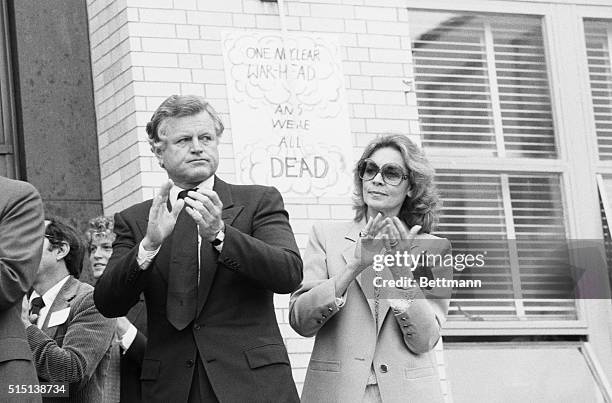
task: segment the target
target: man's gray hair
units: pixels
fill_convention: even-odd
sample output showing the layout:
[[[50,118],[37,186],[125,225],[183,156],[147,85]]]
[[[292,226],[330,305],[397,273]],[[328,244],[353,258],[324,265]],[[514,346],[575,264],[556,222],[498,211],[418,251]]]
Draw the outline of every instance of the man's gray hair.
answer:
[[[159,146],[166,134],[162,125],[163,121],[170,118],[189,116],[195,115],[203,111],[207,112],[213,121],[216,135],[220,136],[224,130],[223,124],[217,113],[214,109],[203,97],[194,95],[172,95],[163,101],[151,117],[151,121],[147,123],[146,130],[152,151],[155,152],[155,148]]]

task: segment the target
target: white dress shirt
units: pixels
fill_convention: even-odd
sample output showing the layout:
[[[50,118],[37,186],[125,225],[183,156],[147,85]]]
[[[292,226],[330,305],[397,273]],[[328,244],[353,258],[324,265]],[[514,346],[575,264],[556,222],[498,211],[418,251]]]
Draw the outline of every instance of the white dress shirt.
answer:
[[[42,296],[43,301],[45,305],[40,311],[37,319],[36,326],[41,329],[44,323],[49,310],[53,303],[59,292],[70,276],[67,275],[48,290]],[[29,301],[31,306],[32,300],[40,295],[35,291],[33,291],[30,297]]]

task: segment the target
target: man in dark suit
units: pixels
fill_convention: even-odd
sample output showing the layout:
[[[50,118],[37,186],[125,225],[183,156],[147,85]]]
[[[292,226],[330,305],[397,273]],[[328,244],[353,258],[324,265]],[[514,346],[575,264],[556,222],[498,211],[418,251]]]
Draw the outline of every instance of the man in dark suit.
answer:
[[[69,397],[46,397],[43,401],[100,403],[104,397],[104,387],[110,356],[110,348],[115,329],[115,320],[107,319],[98,312],[94,305],[92,287],[78,280],[82,266],[85,247],[76,230],[58,219],[45,220],[44,246],[41,260],[33,286],[34,290],[30,297],[30,311],[24,309],[22,316],[38,376],[44,382],[69,383]]]
[[[170,96],[157,109],[147,127],[152,150],[171,180],[163,185],[156,198],[131,207],[115,215],[116,239],[107,269],[97,284],[94,295],[97,306],[104,315],[117,317],[124,315],[144,291],[148,314],[148,338],[141,376],[144,401],[241,402],[297,402],[298,398],[287,353],[274,314],[273,293],[288,293],[297,288],[302,280],[302,263],[280,194],[272,187],[229,185],[214,175],[219,162],[218,145],[223,126],[215,111],[203,98],[194,96]]]
[[[41,257],[44,230],[42,201],[36,189],[28,183],[13,180],[0,176],[0,349],[0,401],[40,401],[40,395],[26,395],[9,393],[9,385],[37,385],[38,382],[25,332],[20,319],[23,298],[32,285]]]
[[[108,402],[122,402],[137,403],[142,401],[140,382],[140,375],[146,342],[146,308],[142,294],[138,302],[130,310],[126,316],[117,318],[116,338],[112,346],[110,366],[106,389]],[[112,217],[100,216],[90,220],[86,235],[89,247],[89,258],[92,269],[94,280],[98,280],[105,270],[112,253],[112,242],[116,239],[113,231],[114,221]]]

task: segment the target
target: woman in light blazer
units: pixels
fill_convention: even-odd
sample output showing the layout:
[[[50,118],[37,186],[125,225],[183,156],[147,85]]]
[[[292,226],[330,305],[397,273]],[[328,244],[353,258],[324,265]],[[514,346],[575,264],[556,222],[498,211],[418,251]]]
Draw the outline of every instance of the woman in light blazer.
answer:
[[[376,139],[367,146],[355,170],[355,220],[350,222],[327,223],[313,227],[304,258],[304,279],[299,289],[292,294],[290,302],[290,324],[301,335],[316,338],[303,389],[302,402],[437,402],[443,400],[433,349],[440,337],[440,329],[448,309],[450,289],[427,285],[422,288],[406,281],[423,277],[433,280],[451,277],[450,241],[429,234],[437,218],[438,197],[433,182],[433,170],[420,149],[405,136],[393,135]],[[409,252],[409,259],[388,264],[381,270],[382,255],[405,256],[403,252]],[[428,257],[417,266],[411,263],[419,256]],[[403,282],[381,282],[405,278]]]

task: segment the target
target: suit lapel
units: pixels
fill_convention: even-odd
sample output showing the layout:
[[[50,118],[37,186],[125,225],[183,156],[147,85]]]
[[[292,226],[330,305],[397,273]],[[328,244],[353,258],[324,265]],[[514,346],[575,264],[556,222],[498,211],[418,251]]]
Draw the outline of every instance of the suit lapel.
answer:
[[[56,312],[58,312],[64,309],[69,309],[71,300],[76,296],[76,292],[78,285],[78,280],[70,276],[61,288],[47,313],[42,329],[51,339],[55,338],[58,328],[63,324],[59,324],[52,327],[48,327],[51,316]]]
[[[372,315],[372,319],[374,319],[375,311],[375,304],[372,281],[374,272],[371,268],[367,268],[356,277],[356,281],[359,286],[358,288],[363,295],[369,306]],[[364,220],[358,223],[353,222],[349,230],[345,236],[345,246],[342,252],[342,254],[345,264],[355,259],[355,251],[359,237],[359,233],[365,224]]]
[[[207,299],[211,289],[217,269],[217,262],[218,252],[208,241],[202,240],[200,251],[200,280],[198,288],[198,304],[196,317],[199,315]],[[222,218],[226,226],[232,225],[235,219],[239,214],[243,210],[244,206],[234,205],[230,185],[215,176],[215,180],[213,189],[218,195],[223,205]]]
[[[356,243],[359,238],[359,233],[361,229],[365,223],[363,219],[360,223],[353,222],[345,236],[345,246],[342,252],[343,259],[345,264],[355,259],[355,250],[357,245]],[[356,279],[359,286],[365,296],[363,281],[360,274]]]

